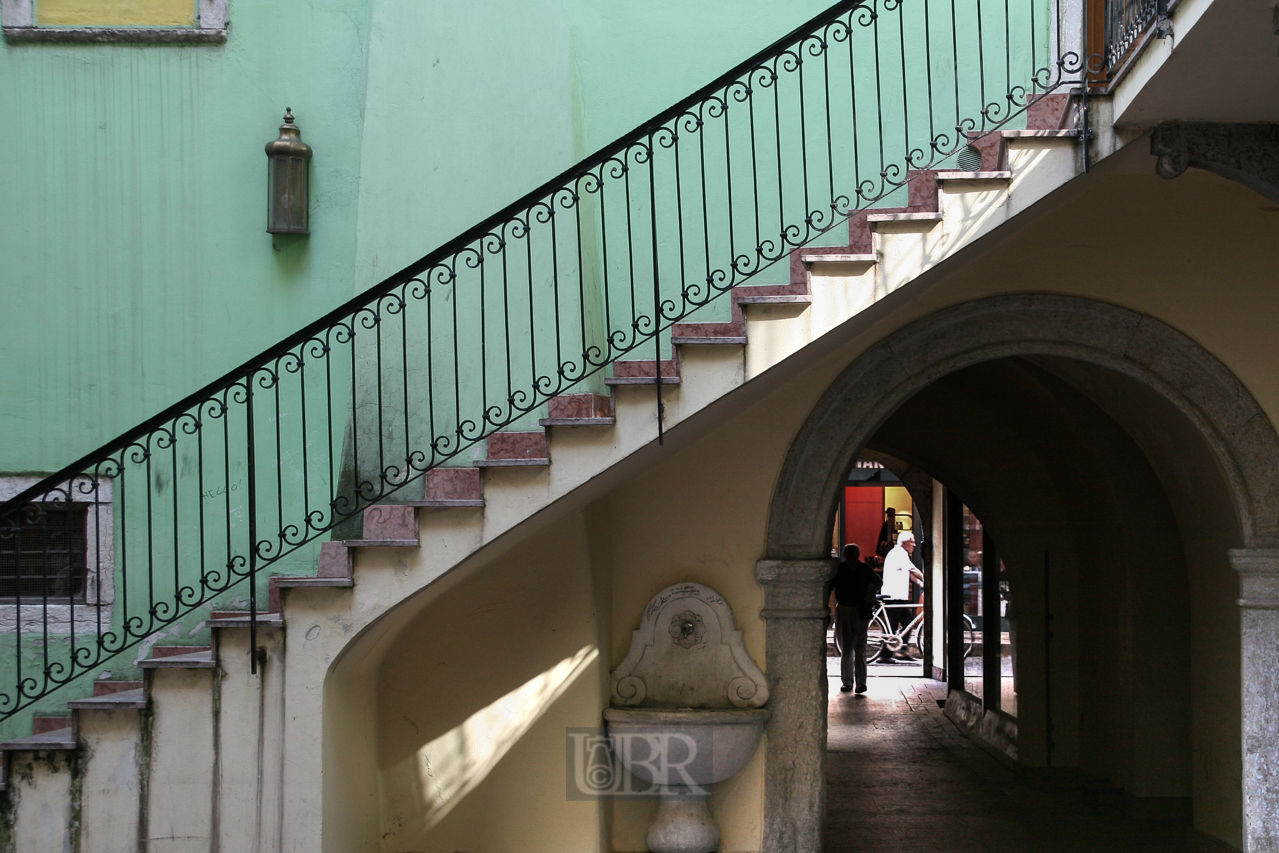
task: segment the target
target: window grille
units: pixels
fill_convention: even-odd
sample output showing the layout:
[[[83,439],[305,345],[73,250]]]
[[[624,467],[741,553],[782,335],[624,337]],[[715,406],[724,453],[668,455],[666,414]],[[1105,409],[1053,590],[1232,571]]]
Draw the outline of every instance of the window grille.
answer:
[[[87,504],[54,505],[46,505],[40,517],[21,519],[17,533],[11,538],[0,539],[0,599],[35,602],[47,599],[83,599],[86,571],[86,526]]]

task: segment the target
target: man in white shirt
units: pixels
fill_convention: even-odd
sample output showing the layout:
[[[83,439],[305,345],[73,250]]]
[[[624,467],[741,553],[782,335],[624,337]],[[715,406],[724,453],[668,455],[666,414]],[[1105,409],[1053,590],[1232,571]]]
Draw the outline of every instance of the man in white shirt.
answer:
[[[901,531],[897,538],[897,544],[886,557],[883,568],[883,585],[881,593],[889,598],[884,604],[911,604],[911,580],[922,584],[924,579],[923,573],[912,563],[911,556],[916,546],[914,534],[910,531]],[[909,608],[899,607],[886,610],[894,631],[900,630],[901,625],[909,620]]]

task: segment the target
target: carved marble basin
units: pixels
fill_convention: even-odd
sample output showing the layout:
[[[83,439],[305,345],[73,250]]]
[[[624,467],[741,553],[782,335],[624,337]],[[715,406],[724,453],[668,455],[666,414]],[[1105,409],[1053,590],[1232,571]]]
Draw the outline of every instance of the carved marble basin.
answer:
[[[770,713],[767,709],[750,708],[714,710],[646,708],[607,708],[604,717],[614,749],[625,769],[644,782],[662,786],[685,785],[709,786],[730,778],[742,769],[756,751]]]
[[[620,765],[660,796],[659,808],[645,836],[650,853],[712,853],[719,848],[720,833],[706,806],[712,786],[737,774],[755,753],[770,715],[765,707],[769,693],[766,678],[748,654],[728,603],[714,590],[696,583],[681,583],[662,590],[647,604],[627,656],[612,672],[612,706],[603,711],[610,742]]]

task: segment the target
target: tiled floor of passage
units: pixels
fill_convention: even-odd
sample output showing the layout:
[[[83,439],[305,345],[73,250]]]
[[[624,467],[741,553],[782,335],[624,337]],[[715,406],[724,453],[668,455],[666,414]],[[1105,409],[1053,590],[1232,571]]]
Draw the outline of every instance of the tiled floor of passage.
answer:
[[[1075,853],[1184,853],[1187,849],[1186,825],[1176,821],[1146,821],[1129,818],[1117,808],[1097,805],[1096,790],[1069,780],[1035,781],[1017,773],[966,739],[942,713],[936,700],[945,698],[945,685],[928,679],[872,678],[869,693],[863,698],[840,692],[838,678],[829,681],[828,789],[826,835],[826,853]]]

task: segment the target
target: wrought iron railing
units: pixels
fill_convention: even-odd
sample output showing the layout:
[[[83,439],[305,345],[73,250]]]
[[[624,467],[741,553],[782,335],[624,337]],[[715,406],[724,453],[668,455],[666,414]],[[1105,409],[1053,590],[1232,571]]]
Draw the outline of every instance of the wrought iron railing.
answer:
[[[1121,64],[1143,35],[1155,25],[1158,20],[1167,14],[1167,0],[1105,0],[1104,15],[1104,65],[1107,72],[1112,72]]]
[[[614,359],[670,356],[670,327],[679,320],[715,319],[716,299],[863,209],[901,196],[913,170],[931,169],[979,135],[1011,122],[1035,99],[1079,79],[1081,55],[1064,45],[1060,14],[1051,0],[845,0],[553,180],[198,392],[0,506],[0,571],[17,575],[7,612],[0,718],[5,718],[172,624],[236,585],[247,581],[250,612],[257,613],[260,573],[289,559],[311,560],[307,545],[391,494],[413,488],[432,467],[465,461],[469,448],[498,430],[528,422],[549,398],[576,386],[591,387]],[[81,586],[63,597],[44,578],[57,576],[62,556],[51,551],[53,518],[68,507],[84,511],[87,548]]]

